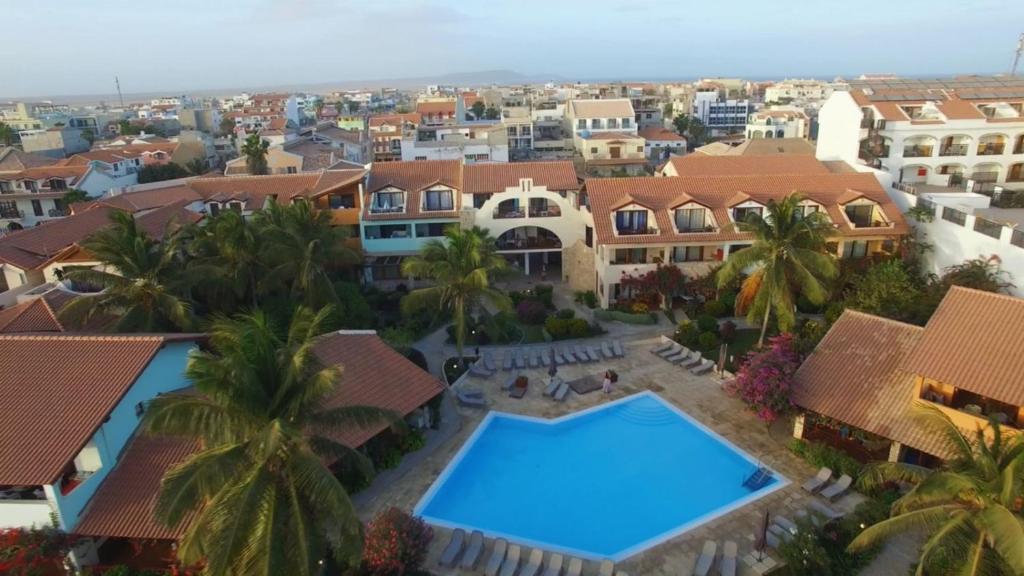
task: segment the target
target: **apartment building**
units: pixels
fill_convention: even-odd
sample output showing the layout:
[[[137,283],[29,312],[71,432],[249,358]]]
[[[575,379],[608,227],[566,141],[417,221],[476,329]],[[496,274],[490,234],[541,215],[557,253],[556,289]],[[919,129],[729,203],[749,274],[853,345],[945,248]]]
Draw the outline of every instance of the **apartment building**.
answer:
[[[528,158],[534,147],[534,124],[530,108],[525,106],[506,107],[501,110],[501,125],[506,129],[511,159],[517,159]]]
[[[566,108],[566,129],[572,136],[575,149],[580,153],[588,172],[606,175],[621,171],[633,174],[642,172],[646,164],[644,139],[639,135],[635,112],[629,99],[615,98],[599,100],[570,100]]]
[[[701,121],[710,135],[715,136],[742,132],[752,111],[751,103],[745,99],[724,98],[721,94],[721,90],[716,86],[709,87],[699,87],[693,96],[692,115]]]
[[[421,122],[421,116],[417,113],[404,113],[373,116],[369,118],[368,124],[370,135],[372,141],[373,161],[378,162],[401,160],[402,156],[401,142],[404,133],[414,132]]]
[[[997,186],[1024,187],[1024,78],[973,77],[947,80],[915,80],[903,79],[850,81],[850,91],[834,92],[819,113],[818,157],[837,158],[852,163],[861,162],[888,173],[897,183],[950,186],[989,193]]]
[[[639,136],[644,139],[645,155],[650,161],[655,162],[666,160],[669,156],[674,154],[679,155],[686,153],[687,145],[687,139],[671,130],[660,127],[650,127],[639,130]]]
[[[416,105],[415,112],[420,116],[420,124],[433,126],[454,123],[463,122],[465,119],[457,114],[457,100],[454,98],[446,98],[431,98],[419,101]]]
[[[780,82],[765,87],[763,100],[767,104],[779,104],[823,102],[829,97],[836,87],[833,83],[812,79],[786,79]]]
[[[401,142],[401,159],[406,161],[421,160],[460,160],[468,163],[481,162],[509,162],[509,139],[507,127],[495,122],[467,122],[465,123],[431,124],[422,124],[415,129],[404,133]]]
[[[810,127],[810,120],[805,112],[796,106],[782,105],[772,105],[750,114],[746,126],[746,136],[748,140],[763,138],[798,138],[805,139],[809,137]]]

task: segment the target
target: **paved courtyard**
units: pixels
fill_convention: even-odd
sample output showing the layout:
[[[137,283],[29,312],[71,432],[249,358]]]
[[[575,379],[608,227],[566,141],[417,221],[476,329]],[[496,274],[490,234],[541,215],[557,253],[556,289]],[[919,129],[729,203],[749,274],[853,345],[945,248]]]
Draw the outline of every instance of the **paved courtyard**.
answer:
[[[791,484],[751,504],[719,517],[688,532],[621,562],[618,568],[634,575],[689,575],[704,541],[710,539],[719,541],[732,540],[739,544],[740,574],[757,574],[743,559],[752,553],[765,511],[792,519],[810,497],[800,489],[799,485],[816,471],[787,450],[791,427],[785,422],[779,422],[770,430],[736,399],[727,395],[722,388],[722,379],[714,375],[696,376],[647,352],[658,342],[656,337],[638,335],[636,339],[623,339],[627,354],[624,358],[585,364],[559,367],[559,376],[567,381],[613,368],[619,375],[619,380],[610,396],[599,391],[580,396],[571,392],[565,402],[557,403],[542,395],[543,383],[547,378],[546,368],[521,370],[530,379],[529,393],[522,399],[509,398],[500,388],[509,373],[500,371],[490,378],[468,378],[465,386],[484,391],[491,410],[552,418],[645,390],[654,391],[754,457],[759,459],[789,479]],[[486,410],[460,407],[457,412],[463,420],[461,429],[403,476],[380,488],[373,500],[360,508],[360,514],[366,518],[391,505],[410,511],[480,422]],[[434,572],[456,574],[437,569],[436,561],[449,536],[448,530],[436,528],[428,565]],[[832,507],[850,510],[859,500],[859,495],[848,495]],[[584,574],[596,573],[596,562],[587,562]],[[499,360],[504,347],[493,347],[492,351]],[[440,359],[430,358],[432,365]]]

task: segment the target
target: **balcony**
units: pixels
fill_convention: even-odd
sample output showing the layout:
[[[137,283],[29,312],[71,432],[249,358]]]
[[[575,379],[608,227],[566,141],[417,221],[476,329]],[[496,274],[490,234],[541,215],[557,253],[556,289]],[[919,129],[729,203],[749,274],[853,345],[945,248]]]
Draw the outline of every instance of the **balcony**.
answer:
[[[980,143],[976,154],[980,156],[991,155],[1003,155],[1005,148],[1005,142],[991,142],[989,143]]]
[[[530,206],[529,211],[529,215],[531,218],[538,217],[557,217],[561,216],[560,208],[556,205],[552,204],[541,206]]]
[[[908,158],[913,157],[931,157],[933,153],[933,146],[929,145],[913,145],[904,147],[903,156]]]
[[[404,205],[392,206],[382,206],[372,205],[369,210],[371,214],[391,214],[402,213],[406,211]]]
[[[69,211],[65,209],[58,209],[50,209],[47,213],[49,217],[54,218],[65,217],[69,215]]]
[[[525,211],[521,208],[512,209],[508,208],[497,207],[493,211],[492,217],[495,219],[502,219],[525,218],[526,216]]]
[[[967,155],[968,148],[968,144],[950,144],[944,146],[940,149],[939,156],[963,156]]]
[[[921,396],[923,400],[937,404],[957,413],[969,416],[982,421],[993,419],[1002,425],[1015,429],[1022,429],[1018,416],[1019,408],[1015,406],[965,390],[953,387],[950,395],[950,387],[941,385],[935,387],[927,386],[923,388]],[[961,420],[960,424],[973,421],[960,418],[954,420]]]
[[[20,210],[14,209],[0,209],[0,219],[21,219],[25,216]]]
[[[616,231],[617,235],[623,236],[630,235],[644,235],[657,234],[657,229],[649,227],[630,227],[626,228],[617,228]]]

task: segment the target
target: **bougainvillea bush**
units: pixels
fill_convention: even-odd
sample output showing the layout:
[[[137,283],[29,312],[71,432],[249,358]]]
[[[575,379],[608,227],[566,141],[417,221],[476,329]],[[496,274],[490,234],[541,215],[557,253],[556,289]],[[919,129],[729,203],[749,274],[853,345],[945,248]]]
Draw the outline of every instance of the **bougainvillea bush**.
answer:
[[[381,513],[368,525],[364,542],[363,559],[364,573],[375,576],[400,576],[420,574],[420,568],[426,556],[429,544],[433,536],[432,530],[422,519],[414,517],[399,509],[392,507]]]
[[[787,333],[770,339],[764,349],[752,351],[748,354],[735,379],[727,388],[730,393],[737,396],[753,410],[759,418],[770,424],[788,411],[791,407],[790,395],[794,374],[800,363],[800,357],[796,349],[793,336]]]
[[[33,529],[12,528],[0,530],[0,575],[34,576],[40,574],[63,573],[63,561],[72,544],[71,536],[55,528]]]

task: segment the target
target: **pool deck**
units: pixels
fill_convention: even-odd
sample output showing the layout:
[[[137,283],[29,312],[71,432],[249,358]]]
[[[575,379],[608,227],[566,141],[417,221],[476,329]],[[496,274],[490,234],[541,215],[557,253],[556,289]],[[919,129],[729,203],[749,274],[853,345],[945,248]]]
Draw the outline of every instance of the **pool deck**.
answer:
[[[759,459],[791,481],[788,486],[620,562],[618,568],[634,575],[689,575],[705,540],[717,540],[720,552],[723,541],[733,539],[739,546],[739,574],[758,574],[775,564],[773,559],[756,569],[748,564],[765,511],[792,519],[811,497],[799,486],[816,471],[787,449],[792,427],[788,421],[777,422],[770,430],[738,401],[724,392],[721,379],[714,375],[696,376],[647,352],[657,343],[657,338],[641,337],[637,339],[623,339],[627,353],[624,358],[584,364],[559,367],[559,376],[566,381],[610,369],[619,373],[619,380],[610,396],[599,391],[580,396],[571,392],[565,402],[558,403],[542,395],[543,382],[547,380],[546,368],[521,370],[530,380],[529,393],[522,399],[511,399],[499,389],[509,374],[501,371],[488,378],[467,378],[465,386],[485,391],[490,410],[547,418],[553,418],[646,390],[654,392],[755,458]],[[459,407],[457,412],[463,420],[461,429],[401,477],[375,490],[375,498],[359,506],[360,515],[365,519],[392,505],[410,512],[486,414],[486,410]],[[446,570],[437,566],[437,560],[448,539],[449,531],[436,527],[427,565],[436,574],[461,574],[458,570]],[[851,510],[861,498],[852,493],[831,504],[836,509]],[[584,574],[597,574],[597,562],[585,562]],[[483,561],[490,551],[489,539]]]

